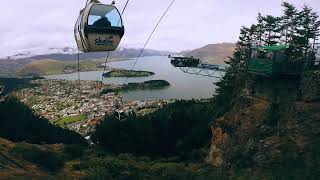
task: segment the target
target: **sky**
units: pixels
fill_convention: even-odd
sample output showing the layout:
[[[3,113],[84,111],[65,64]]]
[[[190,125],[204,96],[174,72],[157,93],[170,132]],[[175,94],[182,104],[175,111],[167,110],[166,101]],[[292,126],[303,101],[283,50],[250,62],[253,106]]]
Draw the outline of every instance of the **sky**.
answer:
[[[259,11],[263,14],[281,15],[282,11],[281,4],[282,0],[180,0],[176,0],[171,9],[165,17],[146,48],[150,49],[176,51],[188,50],[198,48],[207,44],[226,42],[236,42],[239,35],[239,31],[242,25],[248,26],[256,22],[256,16]],[[49,48],[76,47],[73,32],[73,28],[80,11],[85,5],[85,0],[22,0],[20,1],[5,1],[1,3],[0,20],[2,26],[0,29],[0,57],[5,57],[20,53],[31,52],[37,53],[42,52]],[[130,0],[127,8],[124,14],[123,19],[126,31],[120,46],[124,47],[141,48],[159,19],[172,0]],[[320,0],[286,0],[300,8],[305,4],[309,5],[320,12]],[[126,1],[127,0],[117,0],[116,5],[121,11]],[[101,0],[102,3],[110,4],[112,0]]]

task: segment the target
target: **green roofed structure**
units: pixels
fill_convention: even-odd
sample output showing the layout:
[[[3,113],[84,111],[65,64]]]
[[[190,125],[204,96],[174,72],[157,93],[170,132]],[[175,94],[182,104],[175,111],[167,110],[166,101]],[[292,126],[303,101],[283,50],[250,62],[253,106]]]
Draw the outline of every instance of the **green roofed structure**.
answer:
[[[247,69],[250,74],[267,76],[274,77],[282,75],[292,75],[299,76],[304,71],[306,62],[305,58],[297,59],[293,60],[288,58],[287,54],[289,46],[283,45],[274,45],[272,46],[261,46],[252,48],[251,57],[246,63]]]

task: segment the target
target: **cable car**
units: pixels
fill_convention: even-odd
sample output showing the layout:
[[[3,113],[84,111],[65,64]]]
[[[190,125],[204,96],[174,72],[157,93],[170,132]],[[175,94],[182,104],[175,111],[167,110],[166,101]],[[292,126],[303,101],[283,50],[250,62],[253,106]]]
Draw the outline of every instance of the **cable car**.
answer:
[[[114,116],[120,121],[126,121],[129,115],[129,112],[127,111],[121,110],[117,110],[114,112]]]
[[[251,58],[248,59],[246,63],[248,72],[254,75],[259,75],[272,77],[276,77],[282,75],[300,76],[304,70],[306,65],[306,57],[302,57],[297,59],[289,59],[286,53],[289,46],[283,45],[275,45],[271,46],[263,46],[252,48]]]
[[[75,39],[79,50],[85,52],[113,51],[117,48],[124,34],[124,28],[122,19],[118,9],[114,6],[114,2],[110,5],[103,4],[96,0],[92,0],[87,3],[85,8],[80,11],[80,15],[77,21],[74,29]]]

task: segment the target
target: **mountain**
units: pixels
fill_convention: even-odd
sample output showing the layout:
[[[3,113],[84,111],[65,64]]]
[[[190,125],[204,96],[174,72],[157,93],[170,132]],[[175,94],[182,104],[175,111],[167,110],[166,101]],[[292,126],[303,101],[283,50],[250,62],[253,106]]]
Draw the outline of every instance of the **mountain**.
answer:
[[[220,64],[224,63],[224,62],[228,56],[232,56],[234,50],[236,45],[233,43],[220,43],[216,44],[209,44],[205,46],[198,49],[192,50],[182,55],[187,56],[192,56],[200,58],[203,62],[208,63],[215,63]]]
[[[32,52],[21,53],[11,56],[7,57],[7,59],[24,60],[40,60],[47,59],[63,61],[73,61],[77,60],[77,51],[73,48],[69,47],[66,47],[62,48],[50,48],[43,53],[37,54],[39,53],[30,53]],[[110,52],[110,57],[113,58],[119,59],[120,58],[133,58],[138,56],[141,51],[141,49],[131,48],[120,48],[113,52]],[[81,51],[80,55],[80,59],[83,60],[99,59],[107,57],[106,56],[106,52],[102,52],[82,53]],[[160,51],[149,49],[145,49],[143,53],[142,52],[142,56],[165,56],[172,53],[173,52],[165,51]]]
[[[22,67],[32,62],[32,60],[30,59],[22,59],[18,60],[10,59],[0,59],[0,77],[16,77],[16,71],[17,69]]]
[[[17,75],[25,76],[32,75],[38,76],[41,75],[47,75],[58,73],[56,74],[62,73],[65,66],[64,62],[55,60],[53,60],[47,59],[49,60],[44,60],[34,61],[24,66],[16,71]]]
[[[46,60],[65,61],[77,61],[77,52],[71,47],[65,47],[63,48],[50,48],[45,51],[45,53],[40,54],[29,52],[21,53],[11,56],[10,56],[5,59],[0,59],[0,77],[17,77],[17,71],[31,64],[30,66],[34,67],[34,62]],[[118,50],[110,53],[110,60],[117,60],[121,59],[134,58],[138,56],[142,49],[128,48],[118,48]],[[80,53],[80,60],[106,59],[106,52],[94,52],[92,53]],[[145,49],[141,56],[166,56],[174,53],[167,51],[160,51],[149,49]]]

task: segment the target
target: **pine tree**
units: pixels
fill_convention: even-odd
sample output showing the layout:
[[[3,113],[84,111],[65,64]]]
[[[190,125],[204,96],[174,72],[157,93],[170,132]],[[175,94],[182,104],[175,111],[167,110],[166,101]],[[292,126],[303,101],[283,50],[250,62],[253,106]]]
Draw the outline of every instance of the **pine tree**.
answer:
[[[256,31],[257,43],[258,46],[262,46],[264,44],[264,40],[263,35],[265,31],[265,25],[263,19],[264,17],[260,14],[262,13],[258,13],[257,19],[258,23],[256,26]]]
[[[265,24],[265,31],[266,45],[269,45],[267,46],[278,44],[276,43],[280,42],[280,34],[281,28],[279,26],[280,19],[279,17],[275,17],[270,15],[267,15],[267,16],[263,18],[263,20]]]
[[[284,40],[283,40],[286,45],[291,43],[293,35],[294,35],[297,30],[298,24],[298,11],[295,7],[295,6],[289,3],[285,2],[283,2],[282,5],[284,14],[281,18],[281,27],[282,35]]]
[[[305,5],[298,15],[298,26],[296,34],[293,37],[291,45],[295,48],[295,50],[294,54],[295,58],[303,57],[307,57],[308,54],[312,51],[313,51],[312,47],[312,43],[316,41],[316,40],[319,36],[319,25],[320,27],[319,17],[316,12],[313,11],[313,9]]]

